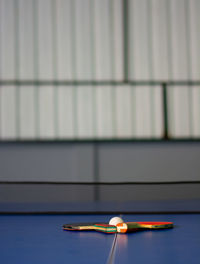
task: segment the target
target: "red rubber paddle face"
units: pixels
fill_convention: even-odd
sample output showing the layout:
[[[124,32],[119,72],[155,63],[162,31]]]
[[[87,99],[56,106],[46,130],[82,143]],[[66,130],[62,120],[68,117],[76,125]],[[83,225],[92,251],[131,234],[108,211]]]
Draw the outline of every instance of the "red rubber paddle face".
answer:
[[[127,222],[125,223],[121,223],[117,224],[117,232],[120,233],[132,232],[143,229],[166,229],[174,227],[172,222]]]
[[[156,229],[169,228],[173,227],[173,223],[171,222],[162,222],[154,221],[152,222],[136,222],[139,224],[143,227],[152,228]]]

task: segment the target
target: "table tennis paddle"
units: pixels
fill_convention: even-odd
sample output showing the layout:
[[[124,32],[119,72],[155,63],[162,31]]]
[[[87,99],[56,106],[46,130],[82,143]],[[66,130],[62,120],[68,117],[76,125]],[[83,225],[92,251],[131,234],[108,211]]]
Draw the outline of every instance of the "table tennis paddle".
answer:
[[[131,222],[121,223],[117,224],[117,232],[120,233],[132,232],[135,231],[147,229],[166,229],[173,228],[173,223],[171,222],[157,222],[153,221],[155,222]]]
[[[117,231],[117,227],[115,226],[104,223],[99,223],[101,224],[95,223],[76,223],[72,224],[67,224],[63,225],[63,228],[64,230],[79,231],[93,230],[106,233],[116,233]]]
[[[115,226],[104,223],[83,223],[67,224],[63,225],[63,229],[65,230],[74,231],[81,231],[92,230],[107,233],[124,233],[137,231],[147,229],[166,229],[174,227],[172,222],[127,222],[125,223],[120,223]]]

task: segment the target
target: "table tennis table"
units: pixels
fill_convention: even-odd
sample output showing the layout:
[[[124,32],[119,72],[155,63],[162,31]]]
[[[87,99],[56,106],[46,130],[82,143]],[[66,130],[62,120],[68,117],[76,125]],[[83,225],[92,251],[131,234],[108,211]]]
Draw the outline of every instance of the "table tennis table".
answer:
[[[146,263],[153,264],[160,263],[164,264],[171,263],[179,264],[190,263],[194,264],[200,263],[200,200],[172,201],[138,201],[129,203],[115,204],[117,203],[95,202],[81,203],[74,205],[67,203],[31,203],[0,203],[0,263],[27,263],[31,264],[56,263],[105,263],[109,264],[113,263]],[[121,215],[125,222],[132,221],[170,221],[174,222],[174,228],[165,230],[142,231],[125,234],[108,234],[92,231],[62,231],[62,224],[77,222],[107,222],[115,215]]]

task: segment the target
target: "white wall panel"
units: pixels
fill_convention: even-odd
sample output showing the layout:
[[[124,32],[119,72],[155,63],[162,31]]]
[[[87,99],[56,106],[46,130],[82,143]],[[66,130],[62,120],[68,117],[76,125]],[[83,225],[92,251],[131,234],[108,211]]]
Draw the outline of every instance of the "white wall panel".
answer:
[[[148,86],[144,87],[146,86],[140,87],[142,86],[138,86],[134,88],[135,99],[135,103],[136,105],[135,110],[136,108],[135,117],[135,136],[139,138],[146,138],[151,137],[152,133],[152,125],[153,125],[151,121],[152,115],[151,95],[151,91],[149,87]]]
[[[190,62],[188,58],[189,33],[187,29],[188,25],[188,11],[186,8],[185,1],[179,0],[172,1],[170,0],[171,21],[172,25],[171,29],[172,39],[172,44],[171,48],[172,52],[172,75],[173,73],[172,79],[175,80],[187,80],[189,77],[190,66]]]
[[[72,61],[72,44],[73,46],[71,34],[73,20],[72,18],[71,1],[61,0],[57,0],[56,3],[56,38],[57,42],[56,42],[57,68],[57,76],[58,80],[69,79],[67,80],[72,80],[74,76],[73,77],[74,69],[71,67],[73,66]]]
[[[131,79],[142,80],[169,80],[187,80],[190,78],[199,80],[200,76],[199,72],[200,66],[200,53],[199,48],[200,36],[198,15],[200,10],[200,4],[198,0],[185,1],[181,0],[129,0],[129,76]]]
[[[32,87],[25,86],[21,86],[23,87],[19,87],[19,120],[20,124],[19,131],[19,137],[23,139],[34,139],[36,135],[35,132],[36,115],[35,102],[34,97],[35,99],[35,87],[31,86]]]
[[[114,111],[116,115],[115,117],[116,121],[116,136],[120,138],[124,137],[125,138],[130,138],[133,136],[132,131],[132,126],[133,121],[132,119],[133,117],[132,108],[133,110],[131,93],[131,88],[130,86],[126,86],[120,87],[122,86],[117,86],[115,89],[115,97],[113,98],[116,98],[115,103],[115,111]]]
[[[162,138],[164,135],[164,129],[163,122],[164,124],[163,115],[163,100],[162,87],[160,86],[153,86],[151,89],[153,93],[152,105],[153,109],[152,117],[151,118],[153,126],[152,129],[152,137],[158,138]]]
[[[18,4],[19,12],[19,16],[18,18],[19,22],[18,36],[19,34],[18,52],[19,60],[18,79],[31,79],[33,80],[35,78],[34,73],[34,37],[35,39],[34,33],[33,18],[34,20],[33,9],[33,1],[31,0],[19,0],[19,6]]]
[[[192,116],[191,117],[192,129],[192,133],[193,137],[199,137],[200,135],[200,86],[194,86],[191,90],[191,109]]]
[[[124,1],[120,0],[20,0],[0,0],[0,80],[34,80],[41,81],[45,80],[92,81],[121,81],[125,78],[124,74],[127,68],[129,80],[154,81],[200,80],[200,0],[185,1],[181,0],[128,0],[128,17],[124,11]],[[0,107],[1,111],[0,128],[2,138],[52,138],[120,138],[143,137],[147,138],[162,137],[164,129],[163,125],[162,94],[161,86],[136,87],[125,84],[121,87],[113,85],[92,86],[76,85],[58,86],[51,84],[39,86],[5,86],[0,87],[1,102]],[[168,88],[168,114],[170,134],[173,137],[200,137],[199,103],[200,86],[190,87],[177,86]],[[124,26],[128,21],[128,30],[124,33]],[[128,65],[123,65],[128,58]],[[11,101],[13,106],[7,106]],[[127,58],[122,57],[127,53]]]
[[[77,112],[75,117],[74,115],[75,120],[77,123],[77,130],[75,135],[79,138],[93,138],[94,136],[94,116],[95,112],[94,105],[94,99],[93,94],[94,90],[93,87],[83,87],[79,86],[76,88]]]
[[[94,10],[94,14],[95,22],[94,20],[95,30],[95,47],[96,67],[95,65],[96,79],[99,80],[105,80],[114,79],[114,78],[118,72],[119,74],[116,79],[122,79],[122,37],[121,35],[122,15],[118,15],[121,2],[110,0],[111,1],[105,0],[99,1],[95,0]],[[117,59],[115,64],[115,58]],[[119,64],[116,66],[117,62]]]
[[[36,0],[37,1],[38,23],[37,21],[38,29],[37,27],[38,34],[37,39],[38,37],[38,73],[39,79],[49,80],[50,79],[54,79],[54,70],[53,72],[54,66],[54,59],[53,61],[55,51],[53,48],[53,37],[54,39],[53,30],[54,26],[53,25],[54,21],[53,20],[53,13],[54,15],[52,8],[53,8],[51,4],[52,2],[48,0],[44,0],[40,1]]]
[[[12,86],[6,87],[8,86],[2,86],[0,92],[1,90],[1,94],[0,100],[1,98],[0,105],[0,109],[1,119],[0,117],[1,123],[0,129],[1,133],[0,134],[2,139],[16,139],[16,92],[16,87]]]
[[[17,78],[26,79],[55,79],[82,80],[94,79],[101,80],[123,80],[123,39],[124,35],[123,28],[123,20],[127,18],[123,12],[123,0],[97,0],[93,1],[87,0],[61,0],[55,1],[45,0],[41,1],[35,0],[28,0],[10,1],[0,0],[0,53],[1,61],[0,74],[3,79],[13,79]],[[136,80],[179,80],[186,80],[190,78],[198,80],[200,76],[200,53],[199,48],[200,42],[199,21],[198,16],[200,9],[200,5],[198,0],[185,1],[181,0],[130,0],[128,9],[129,25],[128,47],[129,59],[129,78]]]
[[[58,105],[57,103],[58,109],[58,137],[61,138],[73,138],[74,136],[74,123],[75,121],[73,104],[74,100],[73,99],[73,93],[74,87],[68,86],[69,87],[61,86],[56,88],[58,89],[58,103]]]
[[[77,0],[75,0],[75,16],[74,20],[75,26],[74,24],[75,34],[75,50],[76,56],[75,54],[76,64],[76,77],[74,78],[81,80],[90,80],[94,78],[94,76],[92,76],[92,67],[95,67],[93,61],[93,66],[92,64],[92,60],[94,61],[94,55],[92,51],[92,46],[91,35],[92,37],[91,26],[93,22],[92,20],[91,22],[91,15],[90,2],[92,1],[87,0],[83,1]]]
[[[129,8],[129,27],[130,41],[129,45],[130,49],[129,68],[130,66],[129,73],[129,78],[136,80],[147,80],[151,79],[149,68],[149,61],[148,54],[149,52],[148,47],[149,43],[148,34],[148,14],[149,16],[148,9],[148,5],[146,0],[131,0]]]
[[[14,0],[1,0],[0,3],[0,78],[3,79],[15,79],[16,77],[16,65],[15,46],[16,45],[15,40],[15,8]]]
[[[199,17],[200,9],[200,1],[198,0],[192,0],[187,2],[188,4],[188,9],[190,21],[189,28],[189,38],[191,43],[190,46],[190,53],[191,61],[190,68],[191,66],[190,72],[191,70],[191,76],[190,76],[192,80],[199,80],[200,78],[200,21]]]
[[[113,69],[114,67],[112,79],[117,80],[119,80],[120,81],[124,79],[123,72],[124,65],[123,52],[124,47],[123,32],[123,17],[122,13],[123,7],[123,1],[119,0],[112,0],[113,18],[112,16],[113,21],[111,21],[113,24],[113,33],[112,50],[111,57],[113,57]]]
[[[171,136],[174,137],[190,137],[192,128],[190,122],[191,118],[190,114],[191,109],[190,105],[191,101],[189,99],[189,95],[190,91],[188,87],[177,86],[171,87],[170,88],[170,99],[169,104],[170,114],[169,131]]]
[[[153,8],[149,11],[152,19],[152,31],[151,29],[152,37],[152,51],[150,51],[152,54],[153,61],[152,70],[152,79],[161,80],[168,80],[169,76],[169,66],[168,47],[168,40],[169,42],[168,36],[168,32],[167,28],[170,26],[170,22],[168,17],[167,14],[167,5],[166,0],[153,0],[152,3],[151,8]]]
[[[101,1],[95,0],[95,8],[94,12],[95,22],[95,29],[96,59],[96,80],[107,79],[105,80],[110,79],[111,73],[111,68],[112,64],[111,59],[114,59],[109,56],[109,55],[111,51],[111,43],[109,42],[110,30],[109,9],[109,5],[107,0],[103,0]]]
[[[97,86],[96,89],[96,101],[95,99],[96,107],[96,121],[97,133],[97,137],[107,138],[115,136],[114,126],[113,109],[114,101],[113,92],[113,88],[108,86]]]
[[[38,104],[39,110],[39,137],[44,139],[45,138],[54,138],[55,136],[55,107],[54,109],[55,102],[54,91],[54,87],[50,86],[41,86],[39,90],[39,106]]]

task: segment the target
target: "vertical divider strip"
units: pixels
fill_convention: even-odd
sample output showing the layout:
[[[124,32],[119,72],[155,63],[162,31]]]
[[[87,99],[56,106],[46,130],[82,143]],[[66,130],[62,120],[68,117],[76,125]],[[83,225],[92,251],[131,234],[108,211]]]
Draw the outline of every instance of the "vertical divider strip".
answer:
[[[123,48],[124,64],[124,81],[125,83],[128,82],[129,78],[129,15],[128,11],[129,7],[129,0],[124,0],[123,3],[123,9],[122,7],[123,13],[123,44],[124,50]]]
[[[14,24],[15,30],[15,70],[16,78],[15,93],[15,111],[16,111],[15,115],[16,121],[15,119],[16,136],[15,134],[16,139],[19,139],[20,135],[20,87],[18,82],[19,80],[19,58],[19,2],[20,1],[16,0],[14,2],[14,8],[15,26]]]
[[[34,34],[34,77],[36,81],[37,82],[39,78],[39,69],[38,58],[39,54],[38,47],[38,0],[32,0],[34,13],[33,20],[33,24],[34,30],[33,28]],[[40,135],[40,128],[39,111],[40,111],[39,104],[39,88],[40,88],[39,84],[35,84],[34,86],[35,92],[35,135],[36,139],[39,139]]]
[[[191,52],[190,38],[191,40],[190,31],[190,1],[185,0],[185,13],[186,19],[185,23],[186,31],[186,40],[185,38],[186,44],[187,60],[187,64],[188,78],[190,82],[192,77],[191,73],[192,69],[191,57],[190,50]],[[192,104],[193,106],[193,86],[187,86],[188,92],[188,96],[189,118],[189,137],[193,137],[193,130],[194,130],[192,117],[193,113]]]
[[[73,0],[70,1],[71,7],[71,15],[72,21],[71,34],[71,38],[72,60],[71,62],[72,66],[72,77],[75,82],[76,80],[76,10],[75,1]],[[74,138],[77,138],[78,136],[78,118],[77,113],[78,115],[77,102],[77,87],[79,86],[74,85],[72,89],[73,89],[73,103],[74,119],[73,117],[74,122],[73,127],[74,125]]]
[[[168,123],[168,106],[167,91],[167,84],[165,83],[162,84],[163,101],[163,127],[164,129],[163,134],[163,138],[164,140],[168,140],[169,138]]]
[[[56,62],[57,54],[57,23],[56,25],[57,17],[57,8],[56,1],[54,0],[52,0],[51,5],[52,23],[52,44],[53,62],[53,78],[56,82],[57,80],[57,66]],[[53,88],[54,90],[54,112],[54,135],[55,139],[58,139],[59,134],[58,123],[58,86],[54,84]]]

